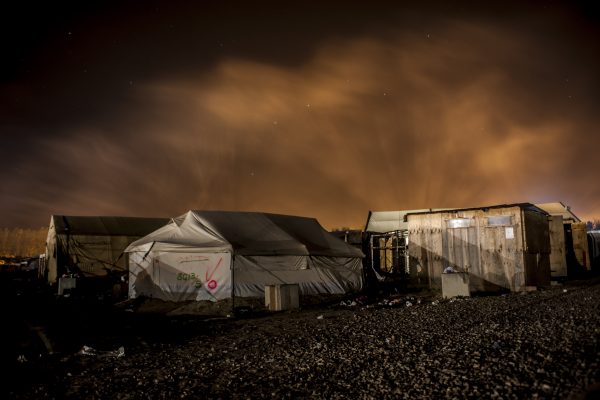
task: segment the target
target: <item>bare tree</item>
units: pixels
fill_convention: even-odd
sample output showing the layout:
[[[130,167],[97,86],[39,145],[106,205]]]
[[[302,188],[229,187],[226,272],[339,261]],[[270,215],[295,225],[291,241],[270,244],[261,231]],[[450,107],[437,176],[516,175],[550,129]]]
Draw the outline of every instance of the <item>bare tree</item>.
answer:
[[[32,229],[14,228],[2,228],[0,231],[0,256],[5,257],[32,257],[40,254],[44,251],[47,228]]]

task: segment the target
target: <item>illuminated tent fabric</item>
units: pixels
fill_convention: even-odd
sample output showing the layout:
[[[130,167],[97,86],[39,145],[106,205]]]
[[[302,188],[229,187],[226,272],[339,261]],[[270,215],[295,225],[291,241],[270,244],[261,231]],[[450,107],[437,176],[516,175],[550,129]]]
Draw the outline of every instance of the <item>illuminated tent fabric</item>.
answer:
[[[360,290],[363,286],[362,263],[362,252],[326,232],[315,219],[301,217],[249,212],[189,211],[158,230],[131,244],[126,250],[129,255],[129,294],[131,298],[146,296],[170,301],[203,300],[217,301],[232,298],[232,287],[236,297],[263,297],[265,285],[286,284],[298,284],[302,295],[339,294]]]

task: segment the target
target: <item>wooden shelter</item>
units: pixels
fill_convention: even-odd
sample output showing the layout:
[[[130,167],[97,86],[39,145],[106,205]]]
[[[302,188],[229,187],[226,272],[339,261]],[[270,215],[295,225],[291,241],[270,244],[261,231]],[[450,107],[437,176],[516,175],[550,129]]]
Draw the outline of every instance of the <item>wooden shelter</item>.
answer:
[[[441,287],[441,274],[449,267],[458,272],[468,272],[470,276],[470,288],[471,292],[505,289],[516,291],[526,290],[530,287],[550,285],[550,254],[551,250],[549,232],[548,213],[529,203],[521,203],[475,208],[421,212],[407,214],[409,262],[411,275],[426,279],[431,288]]]
[[[537,207],[547,212],[550,215],[552,255],[551,253],[551,269],[553,278],[560,278],[590,270],[592,258],[588,244],[588,240],[586,224],[579,219],[572,211],[570,207],[560,202],[536,204]]]

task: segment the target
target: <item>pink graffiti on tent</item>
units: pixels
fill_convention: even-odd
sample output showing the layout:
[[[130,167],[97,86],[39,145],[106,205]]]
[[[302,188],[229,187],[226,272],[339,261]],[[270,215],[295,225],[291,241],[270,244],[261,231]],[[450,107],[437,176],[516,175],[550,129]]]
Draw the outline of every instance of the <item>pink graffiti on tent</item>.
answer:
[[[195,262],[199,261],[203,262],[204,261],[209,261],[208,257],[204,256],[186,255],[188,256],[182,256],[177,259],[180,264],[185,263]]]
[[[207,287],[212,290],[216,289],[218,285],[217,281],[213,279],[212,278],[220,266],[221,262],[222,262],[222,258],[220,258],[209,276],[208,271],[206,271],[205,275],[205,279],[207,283]]]

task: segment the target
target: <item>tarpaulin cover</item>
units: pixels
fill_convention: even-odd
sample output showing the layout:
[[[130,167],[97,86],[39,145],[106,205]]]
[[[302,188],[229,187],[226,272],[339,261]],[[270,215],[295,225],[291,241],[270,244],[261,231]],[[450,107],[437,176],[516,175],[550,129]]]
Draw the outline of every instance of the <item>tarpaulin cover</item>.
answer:
[[[263,297],[265,285],[280,284],[298,284],[302,294],[340,294],[361,289],[363,285],[361,251],[334,237],[323,229],[315,219],[262,213],[205,211],[190,211],[184,215],[174,219],[167,225],[130,245],[126,250],[129,254],[130,276],[130,297],[147,296],[171,301],[202,300],[216,301],[231,298],[233,289],[236,297]]]
[[[51,217],[46,244],[46,263],[40,272],[43,276],[47,274],[48,282],[54,283],[58,277],[64,273],[75,272],[82,274],[87,277],[99,277],[104,276],[110,271],[125,271],[127,267],[122,253],[128,245],[169,222],[168,218],[147,218],[100,216],[75,216],[53,215]]]

